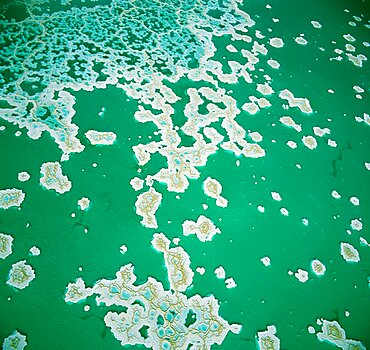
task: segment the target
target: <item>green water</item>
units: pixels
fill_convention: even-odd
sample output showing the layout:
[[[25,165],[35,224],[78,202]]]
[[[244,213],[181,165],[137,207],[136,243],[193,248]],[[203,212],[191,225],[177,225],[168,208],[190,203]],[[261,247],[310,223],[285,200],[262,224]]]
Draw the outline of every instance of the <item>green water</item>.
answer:
[[[157,129],[153,123],[138,123],[133,116],[138,104],[114,86],[88,91],[71,92],[76,99],[74,123],[79,126],[78,137],[86,148],[83,152],[72,154],[70,160],[62,163],[63,172],[72,182],[72,190],[61,196],[39,184],[41,163],[60,160],[61,152],[49,134],[45,133],[37,140],[30,139],[23,128],[21,136],[14,136],[19,127],[0,119],[6,129],[0,132],[0,189],[18,187],[27,194],[20,208],[0,209],[0,231],[14,236],[13,254],[0,263],[0,342],[16,329],[27,336],[27,350],[60,349],[118,349],[122,347],[104,323],[103,318],[109,308],[96,305],[92,296],[80,304],[67,304],[64,299],[67,284],[81,276],[90,287],[100,278],[112,278],[122,265],[132,263],[140,285],[151,275],[169,288],[163,257],[151,248],[153,232],[163,232],[170,238],[181,237],[180,245],[190,256],[192,269],[203,265],[207,272],[202,276],[195,273],[193,284],[186,292],[187,296],[213,294],[220,302],[220,315],[230,323],[243,324],[240,335],[229,333],[221,345],[213,345],[212,349],[239,350],[256,349],[256,333],[266,329],[267,325],[275,325],[282,349],[331,349],[333,345],[321,342],[306,330],[310,324],[318,331],[317,318],[337,320],[346,332],[347,338],[359,340],[370,349],[370,248],[359,243],[360,235],[370,241],[370,172],[363,163],[370,162],[370,128],[364,122],[358,123],[353,119],[369,111],[369,63],[365,61],[360,69],[344,58],[342,62],[328,59],[337,55],[332,50],[347,43],[341,36],[350,32],[356,39],[355,46],[370,59],[369,49],[360,43],[369,39],[370,30],[363,26],[349,27],[347,23],[356,15],[364,14],[363,23],[368,23],[368,1],[307,2],[283,1],[271,3],[271,10],[265,8],[266,2],[245,1],[241,7],[258,23],[253,27],[268,35],[267,28],[273,27],[273,36],[284,38],[284,48],[273,52],[273,58],[282,64],[277,71],[265,65],[265,73],[270,75],[276,92],[288,87],[296,96],[309,98],[315,113],[306,117],[295,108],[284,112],[312,133],[313,126],[329,127],[338,147],[326,146],[326,137],[317,137],[318,149],[310,150],[300,142],[303,135],[280,125],[279,119],[284,113],[276,93],[268,99],[273,105],[253,116],[242,111],[236,119],[243,128],[262,133],[266,157],[255,159],[236,156],[221,149],[209,157],[206,166],[200,168],[200,179],[192,180],[185,193],[168,192],[165,185],[156,182],[154,187],[164,195],[157,213],[158,229],[144,228],[135,210],[136,193],[129,184],[139,168],[131,146],[156,140],[147,138]],[[222,233],[209,242],[202,243],[195,236],[183,237],[181,224],[188,219],[195,221],[200,214],[210,217]],[[6,284],[11,264],[24,259],[35,269],[36,277],[25,290],[16,290]],[[203,194],[202,183],[209,176],[217,178],[229,203],[227,208],[216,207],[214,200]],[[92,146],[83,134],[90,129],[112,131],[117,134],[117,141],[111,146]],[[174,122],[181,126],[185,120],[181,110],[189,99],[184,90],[199,84],[184,79],[170,87],[184,99],[176,104]],[[255,93],[249,84],[241,82],[228,87],[240,108],[249,94]],[[360,263],[348,263],[340,255],[340,242],[350,242],[360,253]],[[139,175],[143,179],[166,165],[165,158],[155,154]],[[237,288],[226,289],[224,281],[216,278],[213,272],[220,264],[236,282]],[[310,261],[317,258],[328,268],[324,276],[315,276],[309,269]],[[309,271],[309,280],[304,284],[288,274],[288,269],[294,272],[299,268]],[[347,235],[351,219],[362,217],[363,230]],[[88,211],[78,210],[77,201],[84,196],[89,197],[92,204]],[[302,32],[309,43],[306,47],[296,44],[293,39]],[[16,175],[22,171],[30,172],[31,180],[19,183]],[[363,99],[355,99],[354,84],[364,87]],[[282,203],[271,200],[271,191],[278,191],[283,197]],[[35,245],[41,249],[40,256],[30,256],[28,250]],[[230,42],[230,38],[215,38],[222,48]],[[355,206],[348,201],[351,196],[359,197],[361,205]],[[310,20],[317,20],[324,26],[319,30],[312,27]],[[296,141],[298,148],[293,150],[285,145],[288,140]],[[271,266],[265,267],[259,259],[270,256]],[[216,54],[228,60],[230,53],[225,50]],[[336,200],[330,195],[336,189],[343,198]],[[290,211],[286,218],[279,211],[282,206]],[[119,248],[123,243],[129,248],[123,256]],[[104,117],[97,117],[103,105],[107,110]],[[263,214],[257,210],[258,204],[266,207]],[[308,226],[302,225],[301,218],[309,218]],[[92,306],[88,312],[83,310],[84,305]],[[184,137],[183,144],[194,142]],[[234,47],[244,48],[239,41]],[[143,349],[143,345],[127,347]],[[281,20],[274,24],[272,17]],[[117,306],[108,310],[120,311]]]

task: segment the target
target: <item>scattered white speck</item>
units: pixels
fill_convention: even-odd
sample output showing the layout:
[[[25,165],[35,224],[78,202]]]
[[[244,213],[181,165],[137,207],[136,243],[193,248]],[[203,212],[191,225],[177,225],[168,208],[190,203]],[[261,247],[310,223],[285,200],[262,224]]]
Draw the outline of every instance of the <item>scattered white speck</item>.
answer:
[[[335,190],[334,189],[331,193],[332,197],[336,199],[342,198],[341,197],[341,195]]]
[[[281,195],[277,192],[271,192],[271,194],[272,198],[276,201],[281,201],[282,199]]]
[[[289,215],[289,211],[285,208],[281,208],[280,211],[283,216],[288,216]]]
[[[290,148],[295,149],[297,148],[297,144],[293,141],[290,140],[286,143]]]
[[[266,257],[261,258],[260,260],[264,265],[264,266],[268,267],[266,266],[270,266],[270,258],[266,256]]]
[[[90,306],[89,305],[85,305],[84,308],[85,313],[86,312],[90,310]]]
[[[180,241],[180,238],[176,237],[172,239],[172,242],[176,245],[178,245]]]
[[[345,312],[345,316],[348,317],[350,316],[350,312],[346,310]]]
[[[205,271],[206,271],[204,267],[197,267],[196,269],[196,273],[197,271],[200,275],[204,275]]]
[[[336,141],[329,139],[328,138],[327,144],[331,147],[337,147],[337,145]]]
[[[258,204],[258,208],[257,206],[259,212],[264,213],[265,212],[265,208],[263,206],[259,205]]]
[[[16,137],[18,137],[23,134],[22,133],[21,131],[17,131],[15,134]]]
[[[202,206],[204,210],[207,210],[208,209],[208,205],[204,203],[203,202]]]
[[[126,253],[128,249],[126,245],[123,244],[120,248],[120,252],[121,254],[125,254]]]
[[[354,196],[352,196],[351,198],[350,196],[350,201],[353,205],[358,206],[359,206],[360,202],[358,198]]]
[[[308,226],[309,222],[310,221],[306,218],[302,218],[302,220],[301,220],[303,224],[303,225]]]
[[[308,326],[308,331],[310,334],[314,334],[315,332],[315,330],[313,326]]]

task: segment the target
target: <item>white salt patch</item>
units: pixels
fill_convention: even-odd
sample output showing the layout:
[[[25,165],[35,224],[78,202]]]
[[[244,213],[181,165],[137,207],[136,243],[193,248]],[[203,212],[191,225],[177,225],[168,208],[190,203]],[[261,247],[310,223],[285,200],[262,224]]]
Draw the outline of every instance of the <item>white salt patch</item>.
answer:
[[[312,26],[315,28],[319,29],[323,26],[317,21],[311,21]]]
[[[343,34],[343,38],[348,41],[350,42],[354,42],[356,40],[352,35],[348,34],[344,35]]]
[[[296,273],[293,275],[300,281],[298,282],[305,283],[308,279],[308,272],[304,270],[300,269],[298,269]]]
[[[289,211],[285,208],[281,208],[280,211],[283,216],[288,216],[289,215]]]
[[[307,226],[308,226],[309,222],[307,218],[302,218],[302,220],[301,220],[304,225]]]
[[[237,285],[233,278],[231,277],[229,277],[229,278],[225,280],[226,288],[230,289],[233,288],[237,287]]]
[[[267,64],[269,64],[272,68],[277,69],[279,69],[280,65],[281,64],[277,61],[272,59],[268,59],[270,60],[267,60]]]
[[[226,49],[230,52],[235,53],[239,51],[232,45],[230,44],[226,46]]]
[[[271,192],[271,194],[272,198],[276,201],[281,201],[282,199],[281,195],[277,192]]]
[[[311,150],[315,149],[317,146],[317,142],[315,138],[309,135],[310,136],[303,136],[302,140],[305,146]]]
[[[361,231],[363,227],[363,225],[361,221],[358,220],[360,219],[355,219],[351,220],[351,225],[352,229],[356,230],[357,231]]]
[[[22,182],[28,181],[30,178],[30,174],[28,172],[24,171],[19,173],[18,174],[18,180]]]
[[[299,36],[300,37],[297,37],[293,40],[295,40],[297,44],[302,45],[307,45],[308,41],[304,38]]]
[[[29,249],[30,253],[34,256],[36,256],[40,255],[41,252],[39,248],[35,246],[34,246]]]
[[[331,193],[332,197],[336,199],[342,198],[341,197],[341,195],[335,190],[334,189]]]
[[[214,271],[214,272],[217,278],[221,279],[225,279],[226,275],[225,269],[222,267],[224,266],[221,266],[217,267]]]
[[[297,148],[297,144],[293,141],[290,140],[286,143],[290,148],[295,149]]]
[[[277,37],[273,38],[270,38],[269,42],[271,46],[275,47],[276,48],[280,48],[284,46],[284,43],[282,39],[280,38],[276,38]]]
[[[83,197],[79,200],[78,201],[78,206],[79,206],[81,210],[85,210],[89,208],[90,204],[90,202],[89,198],[85,197]]]
[[[260,260],[264,265],[264,266],[268,267],[266,266],[270,266],[270,258],[266,256],[266,257],[261,258]]]

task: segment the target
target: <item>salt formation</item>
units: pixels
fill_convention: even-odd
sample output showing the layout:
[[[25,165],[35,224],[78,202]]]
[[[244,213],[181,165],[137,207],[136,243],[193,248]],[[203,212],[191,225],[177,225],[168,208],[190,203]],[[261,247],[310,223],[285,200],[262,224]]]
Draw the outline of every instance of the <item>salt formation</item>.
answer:
[[[149,191],[143,193],[138,196],[135,205],[136,209],[136,213],[143,218],[141,222],[145,227],[152,228],[156,228],[158,227],[156,218],[155,214],[161,202],[162,198],[162,194],[158,192],[153,188],[150,188]]]
[[[12,267],[9,273],[9,277],[6,283],[18,289],[22,289],[26,288],[35,277],[35,273],[33,269],[30,265],[26,264],[25,260],[16,263],[12,265]]]
[[[279,93],[279,97],[288,101],[290,107],[298,107],[301,111],[303,113],[308,114],[313,112],[312,108],[311,108],[309,100],[305,98],[295,98],[291,91],[290,92],[287,88]]]
[[[228,203],[227,199],[221,196],[222,189],[222,185],[215,179],[211,179],[213,178],[209,177],[204,181],[203,185],[204,193],[210,197],[216,199],[216,205],[222,207],[227,207]]]
[[[268,326],[266,331],[258,332],[257,335],[257,340],[259,348],[259,350],[279,350],[280,348],[280,340],[276,335],[276,327],[273,325],[269,325],[271,326]]]
[[[359,253],[351,244],[342,242],[340,246],[340,251],[343,258],[345,260],[348,262],[356,262],[360,261],[360,258]]]
[[[61,166],[59,162],[48,162],[41,165],[41,176],[40,181],[41,185],[47,189],[53,189],[57,192],[61,194],[67,192],[71,189],[72,185],[67,176],[63,175]]]
[[[99,132],[94,130],[90,130],[85,133],[85,135],[89,141],[92,145],[112,145],[116,140],[116,134],[112,132]]]
[[[322,322],[322,327],[321,331],[316,334],[317,338],[321,341],[324,341],[330,344],[335,345],[339,348],[343,349],[360,350],[367,350],[360,341],[345,338],[347,337],[344,330],[337,321],[329,321],[324,319]]]
[[[191,346],[204,349],[210,349],[213,344],[221,344],[229,331],[236,333],[241,332],[241,325],[235,324],[230,325],[218,315],[219,305],[217,300],[214,296],[202,297],[196,294],[188,299],[184,293],[192,282],[194,273],[190,268],[190,259],[187,253],[180,247],[170,248],[168,238],[162,233],[158,233],[153,236],[152,244],[154,249],[163,254],[169,278],[171,291],[165,290],[160,282],[151,277],[144,283],[140,285],[135,285],[136,277],[133,272],[133,267],[130,263],[121,267],[114,280],[100,279],[92,288],[86,287],[84,281],[80,278],[75,282],[68,285],[64,301],[75,303],[84,300],[89,296],[96,295],[96,304],[110,306],[114,305],[125,307],[127,311],[119,312],[108,311],[104,318],[105,325],[110,328],[116,339],[120,341],[122,346],[129,345],[141,344],[148,348],[159,349],[187,349]],[[143,336],[142,329],[147,331],[147,336]]]
[[[200,214],[196,222],[190,220],[186,220],[182,225],[183,229],[183,234],[186,236],[193,234],[195,234],[201,242],[211,241],[216,234],[220,234],[221,232],[214,224],[211,220],[204,216]]]
[[[5,233],[0,233],[0,258],[3,259],[4,259],[9,256],[12,252],[13,237],[11,235],[3,234]]]
[[[27,344],[26,340],[26,336],[15,330],[12,334],[5,338],[2,347],[3,350],[23,350]]]
[[[90,199],[86,197],[82,197],[77,203],[80,208],[80,209],[84,211],[88,209],[90,205]]]
[[[23,201],[25,197],[25,193],[21,190],[19,189],[14,188],[10,189],[0,190],[0,208],[7,209],[13,206],[19,207]]]
[[[28,181],[30,178],[30,174],[28,172],[24,171],[19,173],[18,174],[18,180],[22,182]]]
[[[311,268],[314,273],[318,276],[321,276],[325,274],[326,268],[324,264],[319,260],[316,259],[311,262]]]

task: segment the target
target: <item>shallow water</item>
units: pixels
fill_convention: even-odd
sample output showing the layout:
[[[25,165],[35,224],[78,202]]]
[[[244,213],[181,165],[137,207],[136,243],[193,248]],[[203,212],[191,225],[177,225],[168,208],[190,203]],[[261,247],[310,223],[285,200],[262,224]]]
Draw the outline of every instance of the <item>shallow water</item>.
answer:
[[[91,287],[101,278],[113,279],[121,266],[132,262],[138,285],[144,284],[150,275],[163,283],[165,291],[170,288],[163,258],[151,245],[154,232],[163,232],[170,239],[180,237],[179,244],[189,256],[194,276],[191,286],[183,293],[188,297],[198,294],[203,297],[213,294],[220,304],[219,315],[230,324],[242,324],[241,334],[228,333],[221,345],[213,344],[212,349],[257,349],[257,332],[265,331],[269,325],[275,325],[281,349],[330,349],[333,345],[308,332],[309,325],[320,331],[317,319],[336,320],[346,332],[347,339],[361,340],[363,347],[370,348],[370,247],[360,241],[360,236],[369,241],[370,120],[356,121],[355,116],[365,119],[369,109],[369,63],[365,60],[360,68],[347,59],[345,44],[352,44],[357,50],[352,54],[369,56],[369,47],[364,44],[369,38],[368,1],[328,4],[316,1],[305,4],[282,0],[268,8],[265,2],[236,4],[257,23],[246,33],[254,39],[251,43],[231,39],[231,35],[213,36],[212,41],[217,49],[213,59],[222,63],[224,72],[228,72],[227,61],[247,62],[240,52],[243,48],[250,51],[254,40],[266,45],[268,55],[259,55],[260,62],[249,72],[253,82],[248,83],[240,77],[237,83],[219,83],[234,100],[240,111],[234,120],[247,131],[246,140],[253,143],[248,132],[257,131],[264,137],[259,144],[267,154],[259,158],[240,156],[220,148],[208,157],[206,165],[198,167],[199,179],[189,179],[190,185],[183,193],[171,192],[163,182],[155,181],[153,187],[164,196],[156,213],[158,228],[144,227],[135,211],[136,196],[149,188],[135,192],[129,183],[136,175],[143,179],[167,166],[166,158],[156,152],[147,164],[139,166],[132,147],[138,144],[161,140],[154,122],[140,123],[133,117],[139,105],[148,106],[130,96],[116,84],[88,91],[65,88],[75,99],[73,122],[79,128],[76,137],[85,148],[82,152],[71,152],[69,160],[60,162],[63,153],[47,130],[36,141],[27,136],[27,130],[14,125],[0,111],[0,125],[6,128],[0,132],[0,189],[19,188],[27,195],[19,208],[0,209],[0,231],[13,237],[13,253],[0,262],[0,341],[16,330],[27,336],[27,350],[57,349],[120,349],[121,345],[103,321],[107,311],[123,312],[122,307],[96,304],[93,296],[74,304],[64,302],[67,285],[80,277]],[[61,194],[40,185],[40,168],[43,163],[59,161],[72,184],[71,190]],[[187,89],[213,85],[192,80],[185,76],[175,83],[165,82],[181,100],[173,103],[173,123],[181,128],[187,119],[184,109],[189,100]],[[182,223],[186,220],[196,221],[200,214],[210,218],[222,233],[203,243],[195,235],[183,236]],[[6,284],[12,264],[25,259],[34,269],[36,277],[25,289],[16,289]],[[250,96],[264,97],[256,89],[256,83],[265,83],[264,74],[269,74],[274,94],[265,96],[272,105],[252,115],[241,108]],[[204,193],[202,184],[209,176],[219,181],[229,205],[225,208],[216,205],[215,200]],[[92,146],[84,134],[89,130],[112,131],[118,136],[112,145]],[[308,99],[314,113],[306,114],[277,96],[283,89],[289,89],[295,97]],[[358,250],[361,259],[358,263],[344,261],[340,251],[341,242],[348,242]],[[226,289],[224,280],[216,278],[214,271],[221,264],[238,286]],[[324,276],[316,276],[309,266],[312,259],[318,259],[327,267]],[[278,119],[284,115],[292,117],[302,128],[301,133],[285,126]],[[314,136],[318,144],[312,151],[302,141],[302,136]],[[83,197],[88,197],[92,203],[87,211],[80,210],[76,202]],[[182,146],[192,146],[195,139],[179,130]],[[294,275],[298,268],[308,271],[308,280],[302,284]],[[267,43],[271,37],[283,38],[284,46],[278,49]],[[45,3],[43,11],[50,5],[51,11],[66,11],[70,6]],[[313,127],[330,128],[330,133],[321,137],[314,134]],[[30,181],[20,182],[16,177],[24,170],[31,175]],[[228,140],[228,135],[218,121],[211,124]],[[274,69],[265,62],[272,58],[280,63],[280,69]],[[41,249],[40,256],[31,256],[29,250],[33,245]],[[300,45],[293,40],[302,33],[308,44]],[[359,231],[350,226],[355,218],[363,224]],[[343,49],[342,60],[329,59],[337,56],[335,48]],[[264,266],[260,259],[267,256],[271,259],[271,266]],[[97,3],[72,2],[77,6],[87,5],[92,9]],[[342,37],[349,33],[357,40],[351,43]],[[278,192],[283,200],[273,200],[270,192]],[[204,276],[194,271],[200,265],[206,269]],[[232,43],[239,52],[230,52],[225,47]],[[286,144],[288,140],[296,142],[298,148],[292,149]],[[119,251],[122,243],[129,249],[124,255]],[[19,10],[18,6],[5,14],[10,17]],[[310,21],[320,21],[322,28],[315,28]],[[257,38],[254,30],[259,30],[266,38]],[[328,138],[336,142],[336,147],[328,146]],[[353,205],[351,197],[359,198],[359,205]],[[360,86],[365,92],[357,93],[353,86]],[[342,197],[332,198],[333,189]],[[289,216],[282,215],[281,208],[287,209]],[[204,105],[200,107],[201,114],[208,112]],[[103,116],[98,115],[103,107],[107,108]],[[145,348],[142,344],[131,348]],[[110,6],[107,1],[98,4]]]

